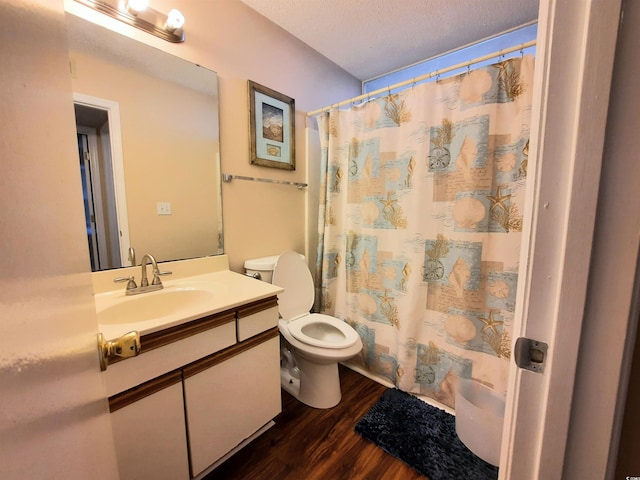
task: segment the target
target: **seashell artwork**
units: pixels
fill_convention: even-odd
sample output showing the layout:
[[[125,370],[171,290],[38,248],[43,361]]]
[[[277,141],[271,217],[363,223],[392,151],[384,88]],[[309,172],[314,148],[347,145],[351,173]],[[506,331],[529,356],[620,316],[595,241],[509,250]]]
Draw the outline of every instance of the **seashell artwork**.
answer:
[[[498,280],[493,282],[489,284],[488,289],[489,292],[493,297],[501,299],[508,297],[510,292],[510,288],[506,282],[502,280]]]
[[[379,207],[373,202],[365,202],[361,207],[360,212],[362,216],[363,221],[367,224],[371,225],[377,220],[380,215]]]
[[[466,345],[471,340],[475,338],[477,334],[477,328],[473,322],[468,318],[462,315],[449,315],[445,323],[445,329],[448,335],[456,342],[462,345]]]
[[[464,288],[471,276],[471,272],[469,267],[466,261],[460,256],[457,261],[456,261],[448,278],[450,284],[454,289],[458,298],[462,298],[464,294]]]
[[[480,200],[472,197],[464,197],[457,200],[454,206],[452,214],[455,221],[458,227],[468,229],[476,229],[478,225],[486,216],[486,208]]]
[[[363,314],[367,315],[371,315],[376,312],[378,307],[376,301],[369,295],[364,293],[358,294],[358,304]]]
[[[516,160],[516,156],[512,153],[508,153],[503,155],[496,159],[495,165],[498,170],[502,172],[508,172],[513,170],[515,166]]]
[[[491,89],[492,83],[492,79],[490,74],[484,70],[474,70],[463,77],[458,93],[459,98],[466,104],[477,103],[482,101],[483,95]]]
[[[471,168],[478,154],[478,150],[476,141],[471,136],[466,136],[463,142],[455,162],[456,170],[462,172],[465,179],[471,181]]]

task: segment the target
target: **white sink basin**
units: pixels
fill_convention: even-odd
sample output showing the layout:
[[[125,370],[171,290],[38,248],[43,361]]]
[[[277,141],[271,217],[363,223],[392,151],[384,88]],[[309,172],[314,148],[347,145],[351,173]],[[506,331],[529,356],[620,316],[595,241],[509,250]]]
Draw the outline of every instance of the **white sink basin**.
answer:
[[[283,289],[226,269],[203,273],[190,273],[180,272],[180,268],[190,261],[167,262],[167,268],[175,273],[163,281],[164,289],[126,297],[124,286],[113,284],[114,273],[110,271],[97,272],[96,292],[94,298],[99,330],[107,340],[113,340],[131,331],[137,331],[142,336],[205,317],[279,293]],[[137,275],[140,269],[131,267],[118,272],[119,276]],[[208,271],[211,264],[205,262]]]
[[[105,325],[132,324],[175,315],[188,313],[197,310],[205,309],[214,299],[213,291],[202,289],[180,288],[166,289],[130,296],[124,296],[115,303],[108,304],[97,308],[98,324]]]

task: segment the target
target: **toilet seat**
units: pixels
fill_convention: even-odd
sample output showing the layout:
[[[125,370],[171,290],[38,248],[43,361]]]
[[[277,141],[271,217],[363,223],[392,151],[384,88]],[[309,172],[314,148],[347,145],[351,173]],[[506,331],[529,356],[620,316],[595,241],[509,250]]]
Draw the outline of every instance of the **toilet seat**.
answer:
[[[296,339],[302,342],[313,346],[336,349],[347,348],[355,344],[359,338],[358,333],[349,325],[344,321],[328,315],[315,313],[306,315],[288,322],[287,327],[291,335]]]
[[[297,252],[287,251],[280,255],[274,268],[272,283],[284,288],[284,292],[278,295],[279,310],[283,320],[287,323],[287,328],[290,334],[298,341],[313,346],[330,349],[339,349],[351,347],[358,341],[359,335],[352,327],[342,320],[325,314],[309,313],[314,301],[314,287],[311,274],[305,262]]]

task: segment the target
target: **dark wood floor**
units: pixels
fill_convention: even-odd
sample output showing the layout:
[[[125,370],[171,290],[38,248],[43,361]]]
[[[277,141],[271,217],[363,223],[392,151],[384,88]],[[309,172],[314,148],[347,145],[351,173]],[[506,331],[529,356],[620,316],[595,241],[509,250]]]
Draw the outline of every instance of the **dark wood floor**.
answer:
[[[264,480],[401,480],[426,479],[417,472],[399,460],[383,451],[354,432],[355,425],[387,388],[347,368],[340,366],[341,383],[343,399],[339,405],[331,409],[314,409],[299,402],[283,390],[283,411],[275,420],[276,425],[263,434],[209,474],[205,480]]]

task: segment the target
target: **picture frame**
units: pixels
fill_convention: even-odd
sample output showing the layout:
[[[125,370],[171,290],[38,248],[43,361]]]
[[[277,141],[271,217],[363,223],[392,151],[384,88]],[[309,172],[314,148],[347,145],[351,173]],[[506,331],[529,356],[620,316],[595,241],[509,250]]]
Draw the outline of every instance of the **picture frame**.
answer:
[[[294,99],[273,90],[250,80],[248,84],[250,120],[250,162],[254,165],[291,170],[295,170],[295,103]]]

